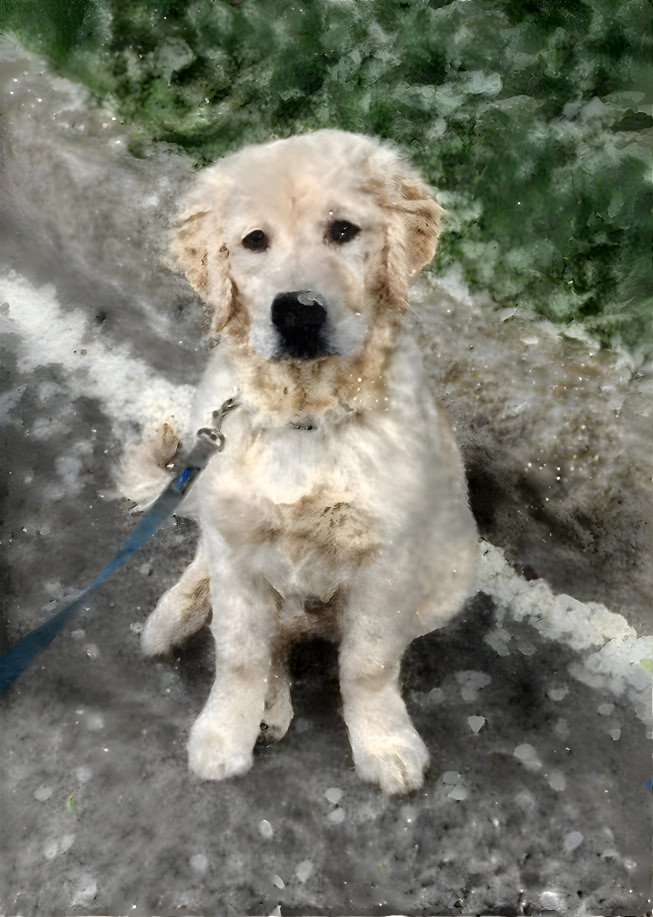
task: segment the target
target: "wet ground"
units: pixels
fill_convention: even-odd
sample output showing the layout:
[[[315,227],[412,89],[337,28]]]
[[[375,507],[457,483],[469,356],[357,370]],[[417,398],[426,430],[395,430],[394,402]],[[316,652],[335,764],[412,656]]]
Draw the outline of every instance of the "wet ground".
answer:
[[[2,850],[0,913],[7,915],[115,914],[264,915],[642,915],[651,913],[651,794],[642,785],[653,773],[651,734],[652,611],[651,416],[653,397],[650,364],[633,354],[602,353],[576,328],[565,337],[553,326],[473,298],[453,276],[415,289],[415,321],[436,391],[446,401],[464,448],[474,508],[481,528],[479,591],[452,625],[413,644],[402,669],[408,706],[433,758],[423,791],[404,799],[387,799],[355,777],[339,707],[334,649],[319,642],[299,647],[293,659],[295,719],[282,744],[260,748],[251,774],[220,784],[200,783],[186,768],[185,738],[211,684],[212,646],[204,632],[175,660],[146,664],[139,655],[139,631],[149,610],[190,559],[197,532],[189,522],[172,520],[96,597],[88,609],[2,698]],[[125,442],[172,413],[182,418],[206,354],[201,311],[187,287],[160,264],[167,218],[191,166],[172,150],[141,145],[138,159],[129,152],[129,131],[108,113],[94,110],[77,90],[7,45],[0,48],[1,157],[0,318],[2,330],[3,650],[42,619],[47,603],[94,577],[136,522],[115,490],[112,471]]]

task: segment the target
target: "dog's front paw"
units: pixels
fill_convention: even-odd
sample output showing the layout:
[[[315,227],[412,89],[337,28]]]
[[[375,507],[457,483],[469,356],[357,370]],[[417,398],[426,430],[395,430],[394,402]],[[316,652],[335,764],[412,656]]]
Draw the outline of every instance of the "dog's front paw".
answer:
[[[384,793],[391,795],[405,794],[418,789],[422,786],[425,772],[429,762],[429,753],[419,735],[410,727],[395,733],[382,733],[378,735],[352,738],[352,748],[356,772],[362,780],[379,784]]]
[[[213,720],[200,716],[191,729],[188,745],[188,757],[190,769],[200,778],[206,780],[222,780],[229,777],[241,775],[249,771],[253,763],[253,754],[251,748],[230,736],[226,730]]]

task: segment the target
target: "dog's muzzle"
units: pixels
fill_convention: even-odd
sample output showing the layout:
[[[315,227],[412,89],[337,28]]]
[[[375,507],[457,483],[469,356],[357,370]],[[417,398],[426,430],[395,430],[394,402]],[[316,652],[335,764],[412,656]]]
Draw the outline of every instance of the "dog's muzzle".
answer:
[[[311,290],[282,293],[276,296],[272,304],[271,313],[272,322],[279,335],[279,347],[275,355],[280,358],[285,358],[308,360],[325,356],[333,351],[329,346],[327,331],[327,314],[323,297]]]

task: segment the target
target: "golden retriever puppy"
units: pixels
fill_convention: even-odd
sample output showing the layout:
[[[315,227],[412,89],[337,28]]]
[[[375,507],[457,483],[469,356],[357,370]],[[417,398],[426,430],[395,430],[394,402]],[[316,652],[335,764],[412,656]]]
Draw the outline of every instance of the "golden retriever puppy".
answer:
[[[291,723],[292,708],[285,662],[290,642],[310,634],[339,641],[339,671],[344,713],[357,773],[389,793],[404,793],[420,787],[429,756],[407,713],[398,683],[402,653],[413,639],[449,622],[472,588],[477,547],[461,463],[448,421],[431,397],[416,348],[402,327],[410,278],[435,255],[441,210],[418,175],[391,149],[369,138],[330,129],[243,149],[202,172],[184,204],[173,250],[187,278],[212,310],[213,330],[221,333],[196,399],[195,428],[210,424],[211,414],[232,396],[238,405],[225,420],[226,449],[211,461],[192,492],[202,536],[196,558],[181,578],[162,598],[146,624],[141,641],[146,655],[162,654],[182,642],[210,618],[216,651],[216,678],[205,707],[191,729],[188,747],[190,767],[201,778],[217,780],[248,771],[261,729],[266,740],[282,738]]]

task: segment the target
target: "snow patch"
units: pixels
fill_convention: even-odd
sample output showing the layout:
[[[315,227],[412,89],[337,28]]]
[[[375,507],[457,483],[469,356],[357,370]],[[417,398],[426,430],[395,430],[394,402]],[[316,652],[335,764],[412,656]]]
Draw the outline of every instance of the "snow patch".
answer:
[[[61,309],[54,285],[48,284],[37,288],[13,271],[9,276],[0,278],[0,300],[9,306],[0,316],[0,333],[17,335],[20,341],[18,367],[23,372],[31,372],[44,365],[53,364],[62,366],[67,370],[68,400],[84,396],[98,399],[107,413],[123,427],[128,422],[156,424],[164,417],[173,415],[181,427],[187,427],[190,406],[195,388],[189,385],[175,385],[156,374],[146,362],[135,355],[127,345],[106,346],[103,342],[94,340],[87,320],[81,311]],[[3,407],[8,408],[11,404],[10,398]]]
[[[563,643],[582,655],[569,666],[570,675],[592,687],[609,691],[616,696],[625,695],[640,718],[647,724],[652,724],[652,678],[640,662],[653,656],[653,636],[640,637],[623,616],[596,602],[585,603],[565,594],[555,594],[544,580],[528,581],[518,574],[506,560],[502,550],[486,541],[481,540],[478,588],[496,600],[496,612],[500,629],[507,618],[532,625],[543,638]]]

